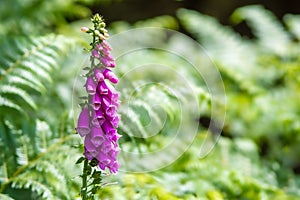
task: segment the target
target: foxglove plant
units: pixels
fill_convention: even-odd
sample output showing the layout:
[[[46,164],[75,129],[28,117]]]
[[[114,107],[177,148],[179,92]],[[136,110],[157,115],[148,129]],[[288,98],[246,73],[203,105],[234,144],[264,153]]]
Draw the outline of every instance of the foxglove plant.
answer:
[[[119,148],[117,143],[120,136],[117,132],[117,129],[120,118],[117,112],[119,104],[119,93],[112,87],[111,83],[114,84],[118,83],[118,77],[108,68],[114,68],[115,64],[114,60],[110,52],[112,47],[105,41],[109,36],[105,28],[105,24],[102,18],[97,13],[91,20],[94,26],[93,29],[82,27],[81,30],[93,36],[93,40],[91,44],[91,57],[90,55],[91,66],[87,68],[85,88],[88,96],[82,98],[86,100],[81,106],[83,107],[79,116],[76,130],[79,135],[84,138],[84,157],[82,157],[76,162],[79,163],[84,162],[81,192],[82,199],[91,199],[95,193],[101,186],[101,173],[107,169],[112,173],[117,173],[119,166],[117,159]],[[87,177],[91,177],[89,181]]]

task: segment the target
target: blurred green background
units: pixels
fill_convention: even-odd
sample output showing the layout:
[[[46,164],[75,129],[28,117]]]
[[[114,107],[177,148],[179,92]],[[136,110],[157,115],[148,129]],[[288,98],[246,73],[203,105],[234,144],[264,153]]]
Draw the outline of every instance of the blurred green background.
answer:
[[[84,93],[82,73],[81,69],[88,64],[87,53],[82,49],[88,46],[90,38],[80,32],[81,25],[89,26],[89,18],[96,13],[103,15],[111,35],[134,28],[149,27],[167,28],[181,32],[193,38],[202,45],[222,76],[227,98],[225,123],[220,138],[213,137],[214,129],[207,129],[210,122],[217,124],[222,123],[211,115],[211,95],[203,80],[199,79],[188,63],[176,59],[159,51],[147,51],[117,60],[117,67],[113,70],[120,78],[135,66],[147,61],[157,61],[183,74],[196,93],[201,110],[192,123],[199,125],[198,133],[191,147],[173,164],[161,169],[147,173],[131,173],[121,172],[114,176],[105,177],[103,183],[118,182],[103,188],[97,193],[96,199],[189,199],[207,199],[211,200],[232,199],[270,199],[279,200],[300,198],[300,27],[300,7],[296,1],[223,1],[219,0],[207,1],[186,0],[140,1],[53,0],[49,1],[27,0],[0,0],[0,199],[79,199],[81,166],[74,165],[82,151],[81,140],[74,130],[79,107],[77,97]],[[180,102],[188,102],[188,93],[182,83],[170,75],[163,76],[158,72],[149,70],[142,74],[132,74],[125,84],[118,86],[122,102],[131,101],[125,109],[121,107],[122,121],[118,130],[123,136],[119,143],[121,147],[129,151],[142,153],[150,152],[167,144],[172,138],[180,119],[180,108],[166,84],[171,82],[181,96]],[[206,138],[218,141],[211,153],[204,158],[199,158],[199,147]],[[151,119],[165,126],[155,137],[138,138],[133,136],[143,133],[145,136],[154,134],[145,127]],[[166,46],[184,48],[189,45],[183,40],[172,38],[165,42],[164,35],[155,35],[155,42],[164,42]],[[194,49],[186,49],[196,63],[203,66],[203,55]],[[161,84],[153,84],[140,91],[134,89],[148,81],[155,81]],[[160,102],[160,109],[152,108],[152,102]],[[164,116],[161,111],[166,113],[167,120],[164,125]],[[141,35],[136,37],[145,40],[150,40]],[[134,99],[130,99],[134,91]]]

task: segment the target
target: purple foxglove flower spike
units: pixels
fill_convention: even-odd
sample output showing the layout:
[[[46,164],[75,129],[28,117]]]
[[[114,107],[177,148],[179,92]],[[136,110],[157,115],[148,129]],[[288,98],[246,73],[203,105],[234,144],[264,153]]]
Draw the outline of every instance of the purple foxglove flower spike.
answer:
[[[86,105],[82,110],[79,116],[78,121],[77,127],[76,129],[80,136],[83,137],[87,135],[90,131],[89,120],[89,113],[88,108]]]
[[[86,84],[86,90],[88,94],[93,95],[96,93],[96,85],[92,77],[90,75],[87,79]]]
[[[82,30],[88,33],[93,33],[93,42],[91,45],[91,67],[93,71],[89,71],[85,86],[88,94],[88,101],[84,103],[87,105],[83,108],[78,120],[78,124],[76,129],[80,136],[85,137],[84,144],[84,155],[88,160],[97,159],[99,168],[103,170],[108,169],[111,173],[115,173],[118,171],[119,165],[117,161],[117,156],[120,150],[117,142],[121,136],[117,133],[117,129],[120,118],[117,112],[119,104],[119,93],[114,88],[111,84],[117,84],[119,82],[118,78],[109,68],[115,68],[115,61],[111,53],[112,48],[105,40],[109,36],[104,27],[99,27],[96,23],[99,17],[97,18],[93,18],[92,22],[94,23],[94,29],[85,28]]]

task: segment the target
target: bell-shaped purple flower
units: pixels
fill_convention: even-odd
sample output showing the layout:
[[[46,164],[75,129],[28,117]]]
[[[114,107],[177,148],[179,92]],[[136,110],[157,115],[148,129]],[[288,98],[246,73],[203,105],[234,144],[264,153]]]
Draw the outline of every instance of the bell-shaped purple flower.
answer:
[[[111,100],[106,96],[103,96],[102,99],[102,103],[101,101],[102,107],[102,109],[108,117],[112,117],[116,114],[117,110],[117,107],[115,105],[111,104]]]
[[[93,94],[92,101],[92,106],[94,110],[99,110],[99,109],[101,105],[101,97],[99,93],[97,91],[94,96]]]
[[[115,63],[116,62],[112,61],[110,62],[110,66],[107,66],[113,68],[115,67]]]
[[[104,57],[103,57],[100,59],[102,64],[107,67],[109,67],[111,65],[111,61],[108,59]]]
[[[110,151],[108,152],[110,153],[108,153],[111,158],[116,160],[118,154],[120,150],[120,149],[117,144],[118,143],[114,143],[113,149]]]
[[[103,142],[101,146],[100,151],[104,153],[105,154],[106,154],[112,150],[114,149],[112,148],[114,148],[112,143],[111,142],[107,140],[108,141]]]
[[[119,163],[116,161],[112,162],[114,163],[110,163],[109,167],[108,167],[111,173],[116,173],[118,171],[119,167]]]
[[[109,88],[107,86],[105,82],[106,81],[101,81],[103,82],[99,82],[97,86],[97,92],[98,92],[103,95],[107,95],[108,93]]]
[[[104,133],[103,132],[101,127],[97,128],[98,127],[92,127],[91,132],[91,141],[95,147],[99,147],[101,145],[106,141],[107,141],[107,139]]]
[[[105,78],[109,80],[109,81],[115,84],[118,83],[118,79],[116,75],[110,70],[108,69],[107,69],[103,70],[104,79]]]
[[[108,93],[109,97],[110,95],[111,100],[111,104],[116,106],[117,107],[118,107],[120,103],[119,100],[119,93],[117,93],[111,92],[113,93]]]
[[[108,139],[112,141],[117,142],[121,136],[121,135],[116,132],[115,134],[109,135],[108,134]]]
[[[100,127],[103,123],[105,120],[105,118],[101,110],[101,109],[97,110],[91,112],[93,113],[92,115],[92,125],[98,128],[100,128]]]
[[[111,46],[105,41],[103,41],[102,44],[102,46],[106,49],[110,51],[112,50]]]
[[[90,117],[89,113],[88,108],[87,106],[84,106],[79,116],[78,121],[77,127],[76,129],[79,135],[82,137],[86,136],[90,131],[90,128],[89,123]]]
[[[100,153],[98,157],[97,156],[97,160],[100,162],[98,162],[98,166],[103,170],[107,167],[108,167],[108,166],[111,162],[111,161],[110,157],[106,154]]]
[[[94,75],[97,81],[100,82],[104,80],[104,76],[102,71],[100,69],[96,68],[94,68]]]
[[[86,84],[86,90],[88,94],[93,95],[96,93],[96,85],[92,77],[90,75],[87,79]]]
[[[108,85],[106,85],[107,89],[108,89],[107,94],[107,96],[111,99],[112,105],[114,102],[118,102],[119,98],[119,93],[117,92],[116,91],[112,86]]]
[[[104,122],[101,127],[102,127],[102,129],[107,136],[108,138],[112,136],[110,135],[114,135],[118,133],[117,132],[109,121],[105,120],[107,121],[104,121]]]
[[[94,49],[93,51],[92,49],[92,54],[95,58],[99,58],[100,56],[99,52],[97,51],[99,50]]]
[[[120,116],[115,113],[116,114],[112,117],[108,117],[107,115],[107,120],[109,120],[112,125],[116,128],[118,127],[118,124],[120,120]]]
[[[92,142],[91,135],[87,135],[85,138],[84,143],[85,152],[84,153],[85,157],[89,160],[93,160],[91,159],[96,158],[99,153],[98,153],[97,149]]]

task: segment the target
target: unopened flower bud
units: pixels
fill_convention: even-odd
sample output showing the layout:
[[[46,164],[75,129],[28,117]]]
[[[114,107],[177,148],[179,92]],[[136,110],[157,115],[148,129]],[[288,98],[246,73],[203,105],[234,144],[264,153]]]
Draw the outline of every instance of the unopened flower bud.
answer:
[[[107,40],[107,37],[106,37],[102,34],[100,32],[99,37],[103,42],[106,38]]]
[[[107,33],[108,31],[104,28],[100,28],[100,29],[103,33]]]
[[[103,36],[107,39],[109,36],[110,35],[106,32],[104,32]]]
[[[86,32],[90,29],[86,27],[85,27],[81,27],[81,31],[84,32]]]
[[[97,30],[95,30],[95,35],[98,36],[100,35],[100,32]]]

